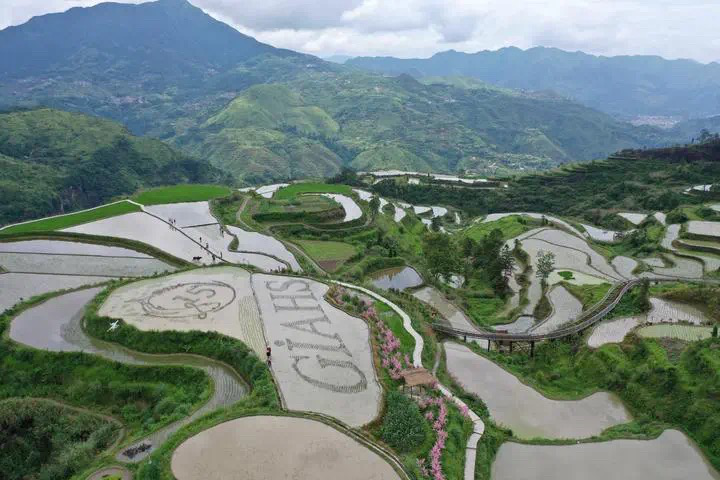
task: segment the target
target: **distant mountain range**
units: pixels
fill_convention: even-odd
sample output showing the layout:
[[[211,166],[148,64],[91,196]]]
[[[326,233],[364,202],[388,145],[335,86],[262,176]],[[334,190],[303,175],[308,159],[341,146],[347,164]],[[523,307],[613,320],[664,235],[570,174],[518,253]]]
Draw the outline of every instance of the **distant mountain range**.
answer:
[[[0,105],[8,108],[44,106],[106,117],[124,124],[134,133],[159,138],[232,173],[238,180],[254,182],[333,174],[346,164],[361,169],[397,167],[408,170],[454,171],[464,169],[490,174],[522,169],[544,169],[563,163],[601,158],[620,149],[688,141],[694,133],[631,125],[551,91],[519,91],[468,78],[401,75],[390,77],[263,44],[216,20],[184,0],[161,0],[137,5],[111,3],[33,18],[28,23],[0,31]]]
[[[684,118],[702,117],[720,114],[720,63],[702,64],[692,60],[668,60],[655,56],[622,56],[608,57],[591,55],[580,52],[569,52],[554,48],[537,47],[526,50],[510,47],[492,51],[483,51],[475,53],[464,53],[451,50],[438,53],[427,59],[401,59],[390,57],[359,57],[348,60],[345,64],[391,75],[408,74],[418,78],[429,76],[463,76],[475,78],[501,87],[536,91],[551,90],[591,107],[627,119],[643,116],[678,116]]]

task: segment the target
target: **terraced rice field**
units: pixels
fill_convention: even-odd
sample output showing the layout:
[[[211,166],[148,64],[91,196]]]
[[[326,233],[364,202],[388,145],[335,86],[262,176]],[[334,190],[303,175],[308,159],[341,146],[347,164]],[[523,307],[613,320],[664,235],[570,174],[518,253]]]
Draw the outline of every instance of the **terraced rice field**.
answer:
[[[688,323],[698,325],[705,323],[709,323],[709,320],[702,311],[692,306],[681,303],[653,297],[649,299],[653,307],[647,315],[647,323],[655,324],[658,323]]]
[[[589,275],[585,273],[569,270],[562,270],[564,271],[573,273],[573,278],[567,279],[560,275],[558,270],[554,270],[548,278],[548,284],[553,285],[565,281],[572,284],[579,285],[595,285],[605,283],[608,281],[597,276]]]
[[[611,264],[616,271],[623,277],[627,279],[632,279],[636,277],[633,273],[634,269],[638,266],[638,262],[631,258],[623,256],[617,256],[612,260]]]
[[[530,316],[519,316],[518,319],[511,323],[507,324],[496,325],[492,327],[496,331],[503,331],[509,333],[523,333],[528,331],[535,323],[534,317]]]
[[[525,216],[536,219],[540,219],[545,218],[549,221],[564,228],[578,236],[583,237],[583,234],[567,222],[559,218],[552,216],[538,213],[520,212],[511,212],[507,213],[497,213],[488,215],[482,220],[482,224],[499,220],[508,216],[517,215]]]
[[[370,201],[374,195],[370,192],[364,190],[358,189],[353,189],[353,193],[354,191],[362,201]]]
[[[693,234],[713,237],[720,238],[720,222],[706,221],[689,221],[687,227],[687,231],[689,234]]]
[[[265,198],[269,199],[273,197],[276,191],[282,188],[289,186],[289,184],[285,183],[280,183],[278,184],[274,184],[262,186],[255,189],[255,192]]]
[[[342,242],[311,240],[297,240],[296,243],[326,271],[333,272],[340,268],[343,264],[357,253],[354,246]]]
[[[115,277],[135,277],[151,275],[157,273],[176,270],[175,268],[150,256],[122,248],[76,242],[47,240],[32,240],[0,243],[0,264],[6,271],[14,273],[23,273]]]
[[[676,278],[701,278],[703,275],[703,264],[698,260],[668,254],[667,256],[675,265],[664,267],[653,267],[653,271],[652,274],[645,272],[639,276],[646,277],[660,276]]]
[[[588,338],[587,342],[590,347],[597,348],[603,345],[611,343],[619,343],[623,341],[626,335],[640,324],[640,319],[635,317],[625,317],[604,321],[595,326],[591,334]]]
[[[176,257],[190,262],[196,256],[200,257],[203,264],[213,264],[212,256],[200,245],[197,239],[193,240],[178,229],[172,229],[167,223],[144,212],[136,212],[81,225],[64,230],[69,232],[94,235],[122,238],[139,241],[164,251]]]
[[[370,423],[378,415],[382,398],[382,390],[375,373],[369,326],[361,319],[350,315],[329,304],[324,298],[329,286],[309,279],[255,274],[252,278],[252,285],[260,311],[268,342],[272,347],[272,370],[277,381],[285,405],[291,410],[316,412],[336,418],[349,425],[356,427]]]
[[[362,210],[353,199],[345,195],[339,194],[324,193],[322,196],[329,198],[338,203],[342,206],[345,212],[345,215],[342,222],[349,222],[358,219],[362,217]]]
[[[342,480],[392,480],[401,478],[385,460],[356,441],[330,426],[309,419],[290,417],[257,416],[237,419],[213,427],[198,434],[182,443],[173,454],[171,462],[172,473],[177,480],[225,480],[233,478],[248,480],[285,479]]]
[[[665,213],[661,212],[657,212],[652,216],[656,217],[654,218],[663,225],[666,225],[667,223],[667,216]]]
[[[56,291],[94,285],[112,280],[114,277],[105,277],[74,275],[60,275],[9,273],[2,273],[0,276],[0,312],[5,310],[22,301],[27,300],[35,296]]]
[[[452,327],[460,330],[469,331],[479,331],[472,321],[467,317],[464,312],[449,301],[445,297],[442,293],[433,287],[428,286],[412,293],[413,297],[433,307],[444,318],[435,320],[439,322],[444,319]],[[487,347],[488,341],[483,339],[477,339],[476,342],[484,348]]]
[[[212,224],[218,223],[217,219],[211,214],[209,203],[205,201],[203,202],[193,202],[166,204],[147,206],[146,211],[158,216],[164,220],[175,219],[177,227],[182,228],[193,226]]]
[[[241,340],[263,358],[266,344],[263,332],[263,326],[250,282],[250,272],[236,267],[219,267],[210,269],[199,269],[163,277],[140,281],[119,288],[109,296],[99,310],[100,315],[121,319],[143,331],[157,330],[162,331],[213,331]]]
[[[552,312],[547,319],[532,329],[533,333],[540,334],[544,334],[549,333],[575,321],[579,317],[582,312],[582,303],[562,286],[558,285],[549,290],[548,299],[552,307]]]
[[[599,242],[611,243],[615,241],[616,236],[619,232],[611,230],[606,230],[602,229],[589,225],[581,224],[585,231],[587,236],[592,239]]]
[[[386,289],[394,289],[400,291],[418,286],[422,284],[423,280],[414,268],[406,266],[386,269],[371,273],[369,276],[372,280],[373,285],[379,288]]]
[[[700,326],[682,325],[672,324],[674,325],[659,324],[642,327],[636,332],[642,337],[649,338],[672,338],[687,341],[697,341],[710,338],[712,334],[712,327]]]
[[[647,479],[660,480],[678,480],[682,479],[705,480],[720,480],[720,475],[709,465],[700,452],[684,434],[675,430],[666,430],[655,440],[618,440],[570,445],[527,445],[511,442],[507,442],[501,445],[492,467],[492,480],[536,480],[540,479],[567,480]]]
[[[117,455],[117,460],[138,462],[154,451],[174,433],[183,426],[218,408],[236,403],[247,394],[247,387],[240,377],[226,365],[196,355],[150,355],[131,351],[116,345],[92,339],[86,335],[81,325],[82,317],[86,306],[101,290],[96,288],[77,291],[56,297],[23,312],[11,322],[9,338],[34,348],[60,352],[83,352],[97,355],[116,362],[138,365],[187,365],[201,368],[213,379],[214,387],[211,398],[202,406],[186,418],[176,421],[137,441],[128,448],[143,443],[151,445],[150,449],[130,458],[121,453]]]
[[[641,224],[649,215],[642,213],[635,213],[625,212],[623,213],[618,213],[618,216],[624,218],[636,226]]]
[[[238,238],[238,245],[237,250],[243,252],[255,252],[273,256],[287,263],[291,269],[297,272],[301,272],[302,270],[294,255],[286,248],[284,244],[275,238],[270,236],[255,232],[247,231],[237,227],[231,226],[227,226],[229,232]]]
[[[594,348],[610,343],[617,343],[622,342],[626,335],[640,325],[651,324],[658,327],[659,331],[663,331],[665,328],[686,326],[691,329],[701,327],[693,327],[677,324],[691,324],[696,326],[711,323],[703,312],[689,305],[658,298],[650,297],[651,309],[647,314],[634,317],[620,318],[602,322],[595,327],[588,339],[588,345]]]
[[[256,267],[265,272],[278,272],[286,269],[288,265],[270,256],[258,253],[236,252],[229,250],[229,246],[232,241],[232,235],[224,233],[217,224],[208,226],[187,228],[183,230],[193,238],[202,240],[212,253],[218,257],[222,254],[222,259],[237,264],[251,265]]]
[[[599,392],[577,401],[560,401],[548,399],[532,388],[524,384],[513,375],[486,358],[473,352],[465,346],[450,342],[444,342],[448,371],[466,390],[479,396],[487,404],[492,420],[511,429],[516,437],[527,439],[536,437],[549,438],[586,438],[598,434],[608,427],[628,422],[631,418],[620,401],[609,393]],[[551,476],[534,478],[556,478]]]
[[[138,277],[147,276],[162,272],[175,270],[176,269],[156,259],[138,258],[121,258],[94,256],[59,255],[12,253],[0,252],[0,263],[8,272],[21,273],[56,274],[108,277]]]

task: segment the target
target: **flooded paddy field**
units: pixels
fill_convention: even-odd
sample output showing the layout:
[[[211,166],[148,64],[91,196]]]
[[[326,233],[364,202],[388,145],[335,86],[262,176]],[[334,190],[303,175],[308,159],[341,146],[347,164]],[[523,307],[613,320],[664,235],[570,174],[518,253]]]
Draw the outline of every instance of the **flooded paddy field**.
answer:
[[[174,229],[163,221],[143,212],[137,212],[88,223],[64,230],[69,232],[122,238],[139,241],[164,251],[183,260],[189,261],[196,257],[200,257],[202,264],[213,264],[212,256],[202,247],[197,239],[193,240],[178,229]]]
[[[294,255],[288,250],[282,242],[273,237],[256,232],[247,231],[238,227],[228,226],[229,232],[238,238],[238,251],[256,252],[276,257],[288,264],[292,270],[299,272],[302,270]]]
[[[687,341],[697,341],[706,339],[711,337],[712,333],[712,327],[706,326],[680,325],[674,324],[659,324],[642,327],[636,332],[639,336],[647,338],[672,338]]]
[[[373,361],[369,326],[362,319],[349,315],[330,304],[323,298],[329,287],[324,283],[302,278],[253,274],[252,284],[269,345],[272,349],[272,369],[287,409],[317,412],[334,417],[351,426],[360,426],[371,422],[378,415],[382,398],[382,389],[376,377]]]
[[[217,219],[211,213],[209,202],[203,201],[201,202],[188,202],[147,206],[146,205],[145,210],[160,217],[164,220],[175,219],[177,227],[184,228],[194,226],[218,223]]]
[[[683,479],[704,480],[720,480],[720,475],[709,465],[700,452],[684,434],[676,430],[666,430],[655,440],[619,440],[571,445],[525,445],[512,442],[507,442],[501,445],[492,467],[491,480],[537,480],[541,479],[566,480],[605,480],[609,479],[638,480],[679,480]]]
[[[163,277],[139,281],[119,288],[111,293],[100,308],[99,313],[104,316],[121,319],[141,330],[176,331],[213,331],[241,340],[263,358],[266,344],[261,320],[251,285],[249,271],[236,267],[220,267],[209,269],[199,269]]]
[[[402,291],[406,289],[416,287],[423,284],[423,280],[416,270],[408,266],[403,267],[398,267],[380,270],[369,274],[373,285],[379,288],[386,289],[393,289]]]
[[[82,319],[86,306],[99,292],[100,288],[92,288],[58,296],[23,312],[12,321],[10,328],[10,339],[34,348],[59,352],[83,352],[100,356],[109,360],[136,365],[188,365],[203,369],[212,379],[215,387],[211,397],[206,403],[186,418],[179,420],[168,425],[127,447],[131,448],[142,443],[150,444],[152,448],[129,458],[122,452],[116,457],[123,461],[139,461],[151,453],[181,427],[222,406],[233,404],[245,396],[248,390],[243,380],[228,366],[200,356],[179,354],[167,355],[152,355],[131,351],[117,345],[105,342],[88,337],[82,327]]]
[[[0,312],[5,310],[22,301],[27,300],[35,296],[55,291],[75,288],[103,283],[113,279],[113,277],[109,277],[74,275],[36,274],[14,273],[2,273],[0,277]]]
[[[720,238],[720,222],[708,221],[700,221],[695,220],[688,222],[687,229],[688,234],[693,234],[714,237]]]
[[[622,213],[618,213],[618,217],[619,216],[627,220],[631,223],[637,226],[641,224],[649,215],[642,213],[638,213],[624,212]]]
[[[585,224],[581,224],[585,231],[588,237],[594,240],[599,242],[610,243],[615,242],[616,236],[619,232],[611,230],[605,230],[600,228]]]
[[[544,334],[549,333],[575,321],[582,312],[583,307],[581,302],[561,285],[557,285],[551,289],[548,295],[548,299],[552,307],[552,311],[549,317],[532,329],[533,333],[538,334]]]
[[[391,480],[400,478],[390,464],[358,442],[332,427],[313,420],[291,417],[256,416],[237,419],[218,425],[200,433],[182,443],[173,454],[171,464],[173,475],[179,480],[225,480],[233,478],[248,480],[282,479],[345,480]]]
[[[321,196],[328,198],[340,204],[345,212],[343,222],[349,222],[358,219],[362,217],[362,210],[353,199],[345,195],[328,193],[323,193]]]
[[[632,279],[636,277],[633,272],[639,264],[636,260],[629,257],[622,256],[618,256],[612,259],[611,264],[616,271],[623,277],[627,279]]]
[[[148,276],[158,273],[175,270],[175,268],[161,261],[150,258],[143,258],[66,255],[15,253],[0,252],[0,263],[8,272],[21,273],[76,275],[111,277],[137,277]]]
[[[0,252],[40,254],[73,255],[118,257],[141,258],[152,259],[152,256],[132,250],[120,247],[101,245],[70,241],[56,240],[21,240],[23,241],[0,242]]]
[[[649,324],[653,326],[640,328],[639,333],[644,330],[657,334],[661,332],[685,332],[684,334],[691,335],[690,331],[695,328],[706,328],[696,326],[712,323],[702,311],[690,305],[658,298],[650,297],[651,309],[647,314],[636,316],[603,321],[594,328],[587,342],[589,346],[596,348],[605,344],[622,342],[626,335],[640,325]]]
[[[586,438],[600,433],[608,427],[628,422],[631,418],[619,399],[610,393],[599,392],[580,400],[570,401],[561,401],[548,399],[534,389],[522,383],[519,379],[490,360],[475,353],[465,346],[450,342],[444,342],[448,371],[466,390],[479,396],[487,405],[492,419],[496,422],[512,429],[514,436],[527,439],[536,437],[551,438]],[[535,478],[555,478],[551,477],[534,477]]]

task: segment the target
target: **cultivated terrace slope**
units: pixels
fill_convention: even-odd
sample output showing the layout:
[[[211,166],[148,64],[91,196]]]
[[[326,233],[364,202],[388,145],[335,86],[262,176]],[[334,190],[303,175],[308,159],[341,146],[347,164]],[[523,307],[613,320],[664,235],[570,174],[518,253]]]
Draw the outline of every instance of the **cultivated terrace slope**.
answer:
[[[132,193],[141,187],[163,184],[228,181],[229,177],[206,162],[192,159],[157,140],[133,136],[123,126],[108,120],[49,109],[26,110],[0,114],[0,224],[4,224],[94,206],[107,201],[116,196]]]
[[[173,139],[175,144],[251,182],[277,180],[299,176],[333,175],[345,164],[359,170],[390,168],[420,171],[454,171],[461,169],[490,173],[521,169],[542,169],[566,162],[603,158],[613,151],[662,142],[662,135],[656,130],[636,127],[616,121],[602,113],[555,96],[526,95],[499,89],[468,89],[446,84],[425,85],[408,76],[392,78],[357,72],[326,72],[302,75],[284,84],[257,85],[244,91],[223,109]]]
[[[691,185],[713,183],[720,180],[720,140],[682,147],[621,152],[602,161],[568,165],[548,172],[517,177],[508,183],[508,188],[492,190],[436,186],[400,184],[390,181],[382,181],[372,188],[384,196],[400,198],[415,204],[437,203],[455,206],[476,215],[495,212],[524,211],[583,217],[591,221],[597,221],[603,209],[625,209],[629,211],[669,211],[684,203],[695,201],[695,197],[683,193]]]

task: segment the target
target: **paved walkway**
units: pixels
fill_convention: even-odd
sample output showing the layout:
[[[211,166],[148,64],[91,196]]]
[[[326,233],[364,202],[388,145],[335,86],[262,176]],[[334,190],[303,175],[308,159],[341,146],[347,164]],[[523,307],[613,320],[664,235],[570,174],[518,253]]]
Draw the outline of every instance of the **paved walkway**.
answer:
[[[481,418],[474,412],[460,399],[454,395],[448,388],[441,384],[438,384],[438,388],[443,395],[452,401],[461,409],[467,408],[468,415],[473,424],[473,431],[466,445],[466,456],[464,474],[464,480],[474,480],[475,476],[475,465],[477,444],[484,433],[485,425]],[[415,348],[413,352],[413,364],[417,367],[422,367],[422,351],[424,347],[424,341],[418,332],[414,330],[409,316],[398,306],[384,297],[368,289],[347,283],[336,281],[332,282],[342,286],[360,291],[386,304],[403,319],[403,325],[406,331],[412,335],[415,340]]]

